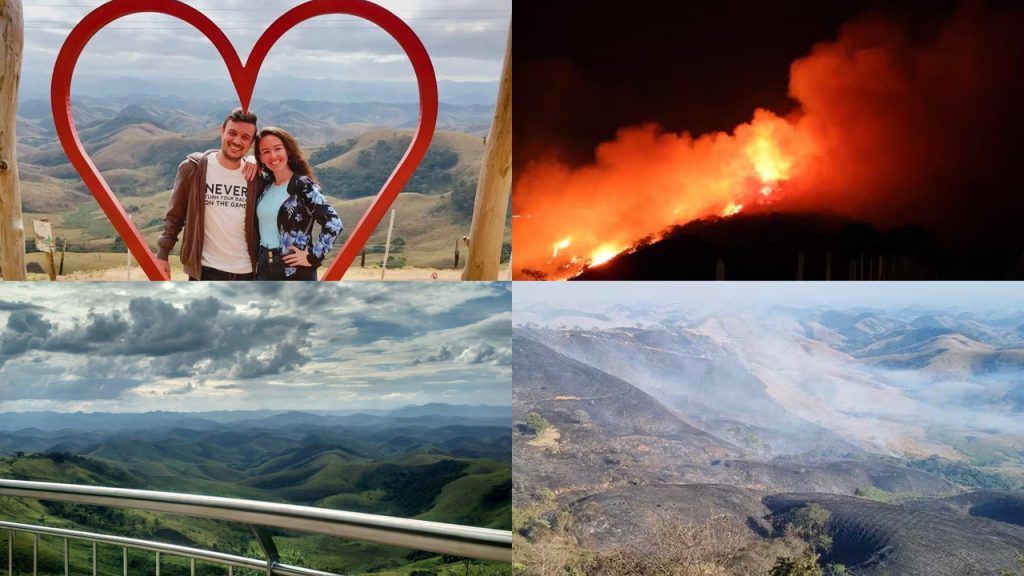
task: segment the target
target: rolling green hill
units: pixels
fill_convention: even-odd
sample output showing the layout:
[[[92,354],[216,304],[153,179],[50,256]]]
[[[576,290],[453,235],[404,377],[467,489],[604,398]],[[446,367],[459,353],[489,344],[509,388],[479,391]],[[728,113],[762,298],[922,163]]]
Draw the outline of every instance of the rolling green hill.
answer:
[[[0,478],[153,489],[284,502],[502,529],[511,529],[511,453],[501,454],[502,438],[509,435],[508,428],[491,426],[359,428],[302,424],[271,431],[254,421],[234,424],[230,431],[216,427],[208,430],[178,428],[116,431],[98,435],[80,434],[77,448],[74,431],[60,430],[61,452],[49,450],[0,458]],[[0,497],[0,519],[132,536],[260,556],[245,526],[170,515]],[[464,574],[468,566],[460,560],[377,545],[284,532],[275,538],[285,558],[315,568],[349,574],[374,573],[405,575],[420,570],[440,574]],[[45,537],[41,542],[41,574],[63,574],[62,543]],[[23,430],[5,440],[11,450],[17,442],[45,445],[48,432]],[[30,562],[31,539],[23,536],[16,541],[16,574]],[[511,574],[511,566],[474,563],[469,574]],[[100,554],[101,574],[119,571],[120,555],[109,551]],[[74,564],[87,567],[90,562],[87,547],[71,548]],[[132,558],[133,575],[153,561],[142,554]],[[169,561],[161,574],[187,573],[187,566]],[[466,455],[493,450],[499,459]],[[201,567],[199,574],[222,574],[212,567]],[[6,536],[0,535],[0,546],[6,547]]]

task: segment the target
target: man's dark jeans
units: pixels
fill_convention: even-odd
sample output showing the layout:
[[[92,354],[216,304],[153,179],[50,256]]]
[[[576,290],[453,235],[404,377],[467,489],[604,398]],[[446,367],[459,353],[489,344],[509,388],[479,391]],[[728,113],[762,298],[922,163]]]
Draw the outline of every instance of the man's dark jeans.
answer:
[[[226,272],[221,270],[203,266],[201,270],[202,276],[201,280],[208,281],[213,281],[254,280],[254,273],[241,274]],[[189,277],[189,281],[195,281],[200,279]]]

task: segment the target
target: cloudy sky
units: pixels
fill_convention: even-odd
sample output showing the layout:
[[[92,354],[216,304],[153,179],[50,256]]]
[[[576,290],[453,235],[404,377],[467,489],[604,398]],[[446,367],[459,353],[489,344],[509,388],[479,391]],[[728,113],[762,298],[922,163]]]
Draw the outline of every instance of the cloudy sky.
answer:
[[[224,409],[313,409],[388,408],[433,402],[508,405],[511,398],[511,293],[508,283],[367,284],[295,283],[254,283],[240,288],[235,283],[177,284],[80,283],[75,285],[7,283],[0,297],[0,412],[38,410],[81,411],[202,411]]]
[[[224,64],[208,40],[188,24],[163,14],[145,13],[119,19],[97,33],[86,47],[75,73],[76,81],[81,75],[162,79],[174,74],[186,74],[193,80],[228,82]],[[300,24],[279,40],[269,54],[260,72],[330,79],[369,81],[412,80],[412,69],[399,45],[387,33],[362,19],[340,15],[327,15]],[[439,80],[468,81],[495,81],[499,76],[511,18],[512,0],[376,0],[401,18],[418,34],[432,58]],[[29,74],[52,71],[56,56],[73,26],[90,11],[104,2],[100,0],[24,0],[25,40],[23,68]],[[202,0],[188,3],[201,11],[224,31],[243,60],[265,28],[284,12],[300,3],[296,0]]]

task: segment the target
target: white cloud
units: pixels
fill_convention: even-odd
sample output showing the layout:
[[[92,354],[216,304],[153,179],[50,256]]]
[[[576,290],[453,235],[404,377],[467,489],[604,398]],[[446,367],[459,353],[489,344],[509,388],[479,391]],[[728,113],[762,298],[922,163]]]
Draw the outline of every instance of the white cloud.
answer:
[[[476,343],[486,343],[487,349],[508,350],[511,337],[511,298],[507,285],[467,283],[457,287],[447,283],[329,284],[260,285],[171,284],[81,283],[77,284],[7,284],[0,300],[0,393],[5,411],[31,405],[61,410],[86,403],[112,410],[181,409],[198,410],[242,408],[351,408],[353,403],[388,404],[392,399],[428,388],[462,388],[461,400],[474,403],[507,402],[511,391],[511,367],[487,359],[472,366],[453,360]],[[411,366],[413,360],[445,345],[452,346],[447,361]],[[479,382],[493,383],[481,393],[468,393],[469,387],[479,388]]]
[[[142,78],[164,77],[174,70],[186,71],[191,79],[223,78],[225,69],[212,45],[189,24],[163,14],[143,13],[116,20],[93,36],[82,55],[76,75],[128,76]],[[418,35],[433,59],[439,80],[498,80],[512,9],[512,0],[487,1],[437,0],[429,2],[382,0],[378,3],[397,14]],[[285,71],[298,75],[359,80],[395,80],[412,78],[412,70],[396,41],[386,32],[368,21],[345,15],[327,15],[301,23],[283,36],[271,50],[264,69]],[[25,6],[25,68],[52,70],[57,51],[72,28],[100,1],[88,0],[69,7],[48,3],[27,2]],[[208,0],[196,7],[224,31],[243,61],[264,29],[295,2],[264,2],[255,11],[249,3],[226,0]]]

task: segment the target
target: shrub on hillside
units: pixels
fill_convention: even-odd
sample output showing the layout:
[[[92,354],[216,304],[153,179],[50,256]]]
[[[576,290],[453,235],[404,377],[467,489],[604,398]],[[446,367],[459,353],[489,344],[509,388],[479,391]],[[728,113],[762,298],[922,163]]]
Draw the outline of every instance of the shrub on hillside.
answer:
[[[540,435],[552,425],[542,416],[532,411],[528,416],[526,422],[527,427],[530,432],[536,435]]]

